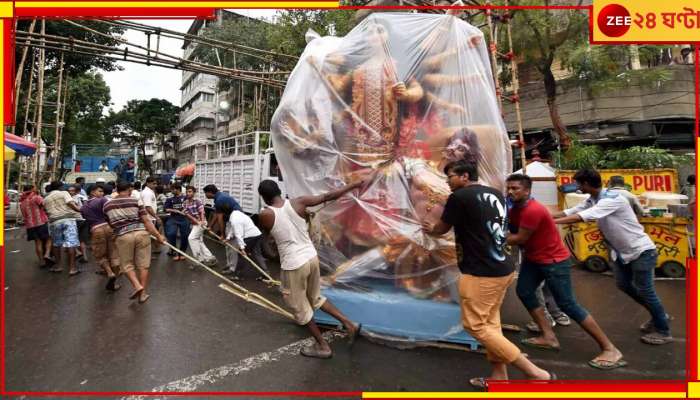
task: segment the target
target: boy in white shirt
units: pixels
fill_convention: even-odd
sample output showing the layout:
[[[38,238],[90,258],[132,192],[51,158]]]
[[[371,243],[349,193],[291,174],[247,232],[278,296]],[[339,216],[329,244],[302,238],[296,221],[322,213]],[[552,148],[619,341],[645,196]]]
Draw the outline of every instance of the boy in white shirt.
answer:
[[[261,268],[269,274],[269,270],[262,254],[262,232],[256,227],[251,218],[241,211],[236,210],[231,213],[226,228],[226,240],[245,253]],[[227,268],[222,272],[226,274],[232,274],[234,280],[240,280],[240,276],[236,273],[236,269],[238,261],[238,254],[232,249],[227,247],[226,251],[227,255]],[[260,280],[264,278],[261,276],[256,279]],[[249,261],[245,260],[246,264]]]

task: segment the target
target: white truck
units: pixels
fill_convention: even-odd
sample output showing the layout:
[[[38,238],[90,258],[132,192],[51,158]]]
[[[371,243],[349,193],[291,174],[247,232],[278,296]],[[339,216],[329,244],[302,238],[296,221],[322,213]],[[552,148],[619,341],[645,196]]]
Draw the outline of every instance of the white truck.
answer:
[[[219,190],[229,194],[239,202],[243,211],[248,214],[254,216],[259,213],[264,204],[257,191],[259,183],[263,180],[269,179],[277,182],[285,196],[285,191],[278,164],[273,151],[269,132],[261,131],[255,131],[210,143],[207,147],[204,159],[195,159],[195,171],[193,179],[194,185],[200,193],[202,188],[209,184],[215,184]]]

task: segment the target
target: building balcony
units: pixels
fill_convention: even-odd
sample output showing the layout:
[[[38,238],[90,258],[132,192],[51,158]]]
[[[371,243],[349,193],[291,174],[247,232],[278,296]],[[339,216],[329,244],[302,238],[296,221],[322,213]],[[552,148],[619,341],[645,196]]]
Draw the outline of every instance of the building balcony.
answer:
[[[583,126],[600,123],[645,122],[657,120],[680,119],[695,119],[694,86],[694,66],[690,65],[662,66],[672,73],[670,80],[649,85],[634,84],[624,88],[592,94],[584,87],[577,86],[566,80],[559,81],[557,89],[557,102],[559,114],[565,126]],[[520,91],[520,105],[523,130],[528,131],[552,129],[552,125],[542,82],[533,82],[522,87]],[[517,122],[514,104],[504,100],[503,107],[504,121],[509,132],[517,132]]]

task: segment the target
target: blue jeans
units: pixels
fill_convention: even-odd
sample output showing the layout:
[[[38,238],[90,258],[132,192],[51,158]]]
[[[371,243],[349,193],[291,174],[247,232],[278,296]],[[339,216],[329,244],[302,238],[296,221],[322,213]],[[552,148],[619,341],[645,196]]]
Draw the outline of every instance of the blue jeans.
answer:
[[[576,301],[571,282],[571,261],[568,259],[557,263],[549,264],[539,264],[524,260],[521,266],[516,287],[516,292],[521,301],[529,312],[543,306],[537,298],[536,291],[543,281],[549,289],[556,303],[562,311],[579,324],[589,315],[588,311],[579,305]]]
[[[188,249],[188,236],[191,230],[190,222],[184,218],[182,219],[171,216],[165,224],[165,234],[168,241],[172,246],[176,246],[177,235],[179,229],[180,237],[180,250],[184,252]]]
[[[646,308],[652,317],[654,327],[660,334],[670,334],[670,329],[664,308],[656,293],[653,278],[658,256],[657,250],[650,250],[645,251],[636,259],[626,264],[623,263],[619,256],[614,265],[614,270],[617,287],[628,295],[639,304]]]

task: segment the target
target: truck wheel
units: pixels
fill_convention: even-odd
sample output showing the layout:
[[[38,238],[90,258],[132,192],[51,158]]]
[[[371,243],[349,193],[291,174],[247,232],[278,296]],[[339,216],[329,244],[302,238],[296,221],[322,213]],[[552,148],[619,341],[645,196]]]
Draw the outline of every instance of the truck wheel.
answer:
[[[584,264],[586,268],[590,271],[594,272],[599,273],[606,271],[609,267],[607,261],[603,257],[597,256],[590,256],[585,260]]]
[[[673,278],[681,278],[685,276],[685,270],[684,266],[680,263],[675,261],[665,261],[660,267],[661,271],[668,277]]]
[[[264,234],[262,241],[262,252],[264,257],[270,260],[279,261],[279,255],[277,247],[275,242],[272,236],[268,234]]]

